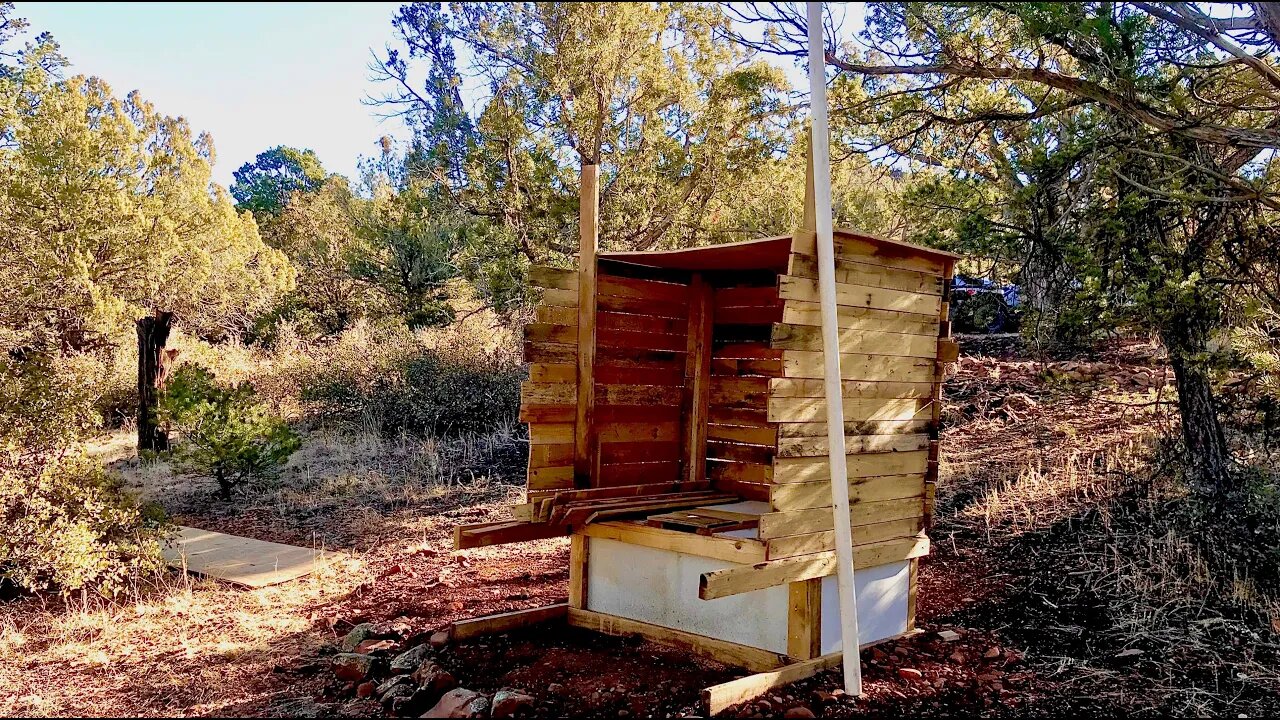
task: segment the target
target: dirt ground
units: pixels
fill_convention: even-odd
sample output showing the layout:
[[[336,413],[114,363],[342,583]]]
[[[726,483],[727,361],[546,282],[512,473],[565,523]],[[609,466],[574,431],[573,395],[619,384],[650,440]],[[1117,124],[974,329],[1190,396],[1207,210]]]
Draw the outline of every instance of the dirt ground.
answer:
[[[1129,343],[1083,361],[1057,360],[1045,366],[1009,350],[1009,342],[962,344],[965,355],[950,377],[933,553],[921,562],[917,636],[864,651],[865,697],[843,697],[833,670],[725,714],[733,717],[774,716],[801,705],[819,716],[1001,714],[1280,714],[1280,647],[1265,620],[1202,599],[1199,609],[1160,624],[1103,594],[1097,579],[1110,539],[1112,515],[1100,511],[1120,494],[1105,478],[1168,417],[1161,399],[1166,371],[1149,346]],[[369,501],[347,513],[314,513],[304,520],[279,501],[208,513],[188,490],[166,486],[178,522],[273,540],[320,542],[349,553],[351,560],[317,576],[251,592],[179,577],[137,605],[85,609],[29,600],[0,607],[0,714],[8,716],[376,716],[385,711],[331,676],[324,659],[344,633],[361,622],[386,622],[411,644],[458,618],[562,602],[567,595],[567,541],[553,540],[455,553],[450,548],[454,525],[501,518],[513,487],[492,482],[395,502]],[[700,689],[743,674],[651,644],[584,633],[535,629],[451,646],[440,659],[464,687],[485,691],[514,686],[536,696],[535,716],[592,715],[675,717],[697,713]],[[936,632],[955,629],[962,638],[945,643]],[[1212,647],[1212,663],[1192,652]]]

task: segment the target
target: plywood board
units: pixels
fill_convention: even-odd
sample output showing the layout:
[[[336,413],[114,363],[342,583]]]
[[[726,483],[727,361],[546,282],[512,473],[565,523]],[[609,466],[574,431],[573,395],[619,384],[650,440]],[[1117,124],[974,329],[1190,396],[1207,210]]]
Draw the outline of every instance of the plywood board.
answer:
[[[170,566],[246,587],[255,588],[283,583],[309,574],[344,557],[341,553],[274,543],[179,525],[178,531],[163,548],[164,557]]]

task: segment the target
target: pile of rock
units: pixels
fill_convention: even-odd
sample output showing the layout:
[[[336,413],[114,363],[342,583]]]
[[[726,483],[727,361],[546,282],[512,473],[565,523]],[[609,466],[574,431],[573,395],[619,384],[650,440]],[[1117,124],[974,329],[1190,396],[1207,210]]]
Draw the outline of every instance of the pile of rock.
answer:
[[[440,663],[441,655],[449,643],[449,635],[445,631],[407,637],[393,626],[369,623],[356,626],[344,636],[328,664],[335,678],[343,684],[340,690],[360,698],[378,700],[393,716],[405,717],[442,718],[512,718],[527,714],[536,703],[533,697],[519,690],[504,688],[490,695],[460,687],[456,677]]]

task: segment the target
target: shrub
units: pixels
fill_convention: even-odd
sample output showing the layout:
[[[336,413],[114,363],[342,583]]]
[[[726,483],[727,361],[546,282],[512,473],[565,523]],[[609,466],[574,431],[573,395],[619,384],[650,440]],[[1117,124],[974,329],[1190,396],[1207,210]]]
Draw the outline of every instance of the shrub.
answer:
[[[198,365],[186,364],[179,367],[171,377],[160,402],[160,417],[181,432],[181,441],[173,453],[179,470],[210,475],[218,482],[220,498],[230,500],[233,489],[253,478],[274,477],[300,444],[298,436],[281,420],[271,414],[258,399],[252,384],[244,382],[229,386],[220,386],[211,372]]]
[[[160,514],[137,506],[105,471],[71,453],[76,444],[100,425],[101,392],[107,367],[96,358],[88,355],[60,356],[36,353],[0,362],[0,520],[5,524],[0,540],[0,579],[29,590],[57,589],[62,593],[91,588],[105,595],[117,595],[137,580],[161,567],[157,542]]]
[[[516,419],[519,403],[519,385],[525,374],[515,355],[501,343],[494,347],[493,337],[478,337],[473,329],[432,330],[437,336],[425,337],[394,326],[369,326],[361,324],[334,343],[317,349],[300,372],[307,378],[299,383],[302,400],[309,410],[330,421],[356,423],[391,435],[401,432],[447,436],[490,431]],[[426,344],[434,338],[436,347]]]

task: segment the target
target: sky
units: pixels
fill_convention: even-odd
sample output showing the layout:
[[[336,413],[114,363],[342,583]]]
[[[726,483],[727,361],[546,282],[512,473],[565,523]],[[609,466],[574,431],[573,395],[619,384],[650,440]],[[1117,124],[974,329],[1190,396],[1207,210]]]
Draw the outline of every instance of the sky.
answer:
[[[253,4],[169,3],[34,3],[18,1],[15,15],[29,19],[33,32],[50,31],[72,63],[70,73],[100,75],[120,97],[137,88],[163,114],[185,116],[196,131],[210,131],[216,148],[215,181],[229,186],[234,171],[265,149],[282,144],[315,150],[327,170],[353,176],[359,155],[375,155],[381,135],[406,136],[398,120],[380,121],[360,99],[381,91],[367,79],[371,47],[380,50],[394,38],[390,18],[400,3]]]

